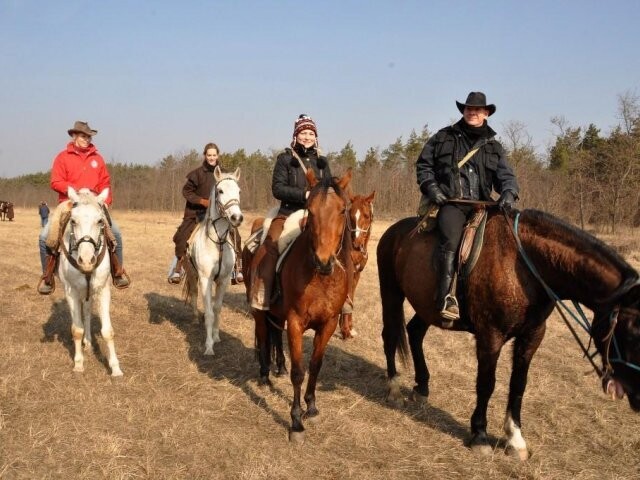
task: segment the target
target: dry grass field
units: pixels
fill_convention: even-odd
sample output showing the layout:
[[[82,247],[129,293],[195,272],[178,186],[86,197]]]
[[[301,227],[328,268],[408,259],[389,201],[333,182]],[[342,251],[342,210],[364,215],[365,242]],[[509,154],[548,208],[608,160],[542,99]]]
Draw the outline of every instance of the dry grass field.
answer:
[[[133,279],[132,289],[113,292],[111,308],[117,351],[125,377],[116,381],[110,378],[103,354],[106,347],[97,333],[94,353],[87,355],[84,374],[73,374],[69,311],[60,286],[50,298],[37,295],[35,287],[39,273],[37,246],[39,220],[36,211],[16,210],[16,222],[0,222],[0,479],[207,479],[211,478],[270,479],[350,478],[381,479],[439,478],[456,479],[514,478],[531,479],[640,479],[640,416],[633,414],[626,401],[614,403],[602,393],[598,380],[558,317],[549,319],[547,335],[533,361],[523,408],[523,429],[532,457],[523,464],[505,455],[498,445],[492,456],[478,457],[463,445],[475,401],[475,372],[474,339],[468,334],[431,330],[424,342],[432,376],[430,404],[424,409],[410,403],[402,410],[385,405],[385,365],[381,337],[381,319],[375,255],[376,244],[390,222],[376,221],[373,231],[370,260],[359,287],[354,318],[359,337],[347,342],[331,339],[319,381],[317,399],[321,414],[314,423],[307,422],[306,444],[296,447],[287,440],[292,389],[288,378],[274,378],[274,389],[257,386],[258,365],[253,350],[253,319],[248,315],[243,286],[231,286],[226,296],[221,325],[221,339],[212,358],[203,357],[204,326],[192,323],[190,309],[181,301],[181,288],[166,283],[166,272],[173,250],[172,237],[181,215],[144,212],[114,212],[124,234],[125,264]],[[489,432],[499,446],[508,385],[510,348],[506,348],[500,361],[497,386],[489,410]],[[640,264],[640,249],[634,237],[609,237],[637,269]],[[410,368],[401,370],[407,395],[413,383]],[[248,214],[242,230],[245,237],[254,215]],[[94,316],[94,332],[99,332],[98,318]],[[307,352],[312,338],[306,335]]]

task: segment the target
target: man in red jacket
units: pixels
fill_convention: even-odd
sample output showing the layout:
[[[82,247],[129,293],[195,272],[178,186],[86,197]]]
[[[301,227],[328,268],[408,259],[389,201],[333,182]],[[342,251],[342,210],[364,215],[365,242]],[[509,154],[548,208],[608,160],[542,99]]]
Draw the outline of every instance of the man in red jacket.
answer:
[[[104,204],[111,205],[112,199],[112,191],[110,181],[110,177],[103,158],[91,141],[97,131],[90,128],[87,122],[76,121],[73,128],[69,129],[68,133],[71,138],[65,149],[58,154],[54,160],[51,172],[50,184],[52,189],[58,193],[58,203],[68,200],[67,191],[70,185],[76,190],[87,188],[96,194],[109,187],[109,195]],[[40,253],[43,275],[38,287],[38,292],[45,295],[52,293],[54,289],[52,279],[55,266],[55,256],[58,252],[51,252],[47,250],[46,244],[50,223],[46,224],[40,233],[39,242]],[[112,258],[112,271],[116,288],[128,288],[130,281],[123,268],[122,236],[118,226],[112,219],[111,228],[116,240],[115,254],[117,258]]]

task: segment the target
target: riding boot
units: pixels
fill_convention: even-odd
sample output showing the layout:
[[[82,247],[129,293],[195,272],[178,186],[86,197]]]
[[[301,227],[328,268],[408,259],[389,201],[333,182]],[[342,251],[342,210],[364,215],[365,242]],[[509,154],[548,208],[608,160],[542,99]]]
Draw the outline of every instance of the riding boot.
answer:
[[[124,268],[120,262],[115,252],[110,252],[110,260],[111,272],[113,280],[113,285],[118,289],[125,289],[129,287],[130,283],[130,279]]]
[[[45,261],[46,265],[37,287],[38,293],[45,295],[49,295],[55,291],[55,280],[54,275],[57,263],[58,258],[58,254],[54,253],[47,249],[46,259]]]
[[[439,254],[439,286],[437,304],[441,309],[440,314],[443,319],[442,324],[443,328],[450,328],[456,320],[460,318],[458,302],[455,296],[455,289],[451,286],[454,278],[456,253],[440,249]]]
[[[180,284],[184,277],[185,273],[183,266],[183,262],[184,256],[175,257],[174,261],[174,265],[170,272],[168,279],[169,284]]]

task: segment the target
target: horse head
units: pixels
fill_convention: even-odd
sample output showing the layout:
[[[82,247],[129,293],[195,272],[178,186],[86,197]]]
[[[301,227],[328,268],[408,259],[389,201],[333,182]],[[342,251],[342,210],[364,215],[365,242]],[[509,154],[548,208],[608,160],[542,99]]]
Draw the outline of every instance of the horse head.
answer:
[[[243,221],[243,215],[240,206],[240,190],[239,186],[240,170],[239,166],[232,174],[222,172],[219,166],[216,166],[214,173],[215,183],[210,196],[210,205],[209,207],[211,215],[211,209],[216,208],[219,215],[227,219],[234,227],[238,227]]]
[[[375,190],[370,195],[366,196],[360,195],[350,195],[350,205],[348,211],[349,230],[352,236],[352,244],[354,249],[361,252],[366,255],[367,244],[370,234],[370,230],[373,220],[373,202],[375,195]]]
[[[334,178],[320,182],[316,177],[313,169],[308,169],[306,175],[307,181],[311,189],[307,201],[308,217],[305,230],[311,235],[313,259],[317,271],[324,275],[332,274],[337,257],[343,245],[346,222],[347,197],[345,191],[351,180],[352,174],[351,168],[339,179]]]
[[[78,269],[84,273],[91,273],[97,266],[97,260],[101,249],[105,246],[104,229],[105,218],[101,207],[108,196],[109,188],[105,189],[97,196],[85,187],[77,192],[73,187],[68,186],[68,197],[73,203],[70,213],[69,226],[67,230],[68,244],[68,252],[70,256],[77,252],[76,262]]]
[[[605,369],[603,376],[603,389],[614,398],[621,398],[626,394],[632,409],[640,413],[640,282],[636,279],[631,285],[623,286],[620,293],[613,300],[613,309],[608,313],[597,315],[593,324],[593,334],[596,345],[603,358]]]

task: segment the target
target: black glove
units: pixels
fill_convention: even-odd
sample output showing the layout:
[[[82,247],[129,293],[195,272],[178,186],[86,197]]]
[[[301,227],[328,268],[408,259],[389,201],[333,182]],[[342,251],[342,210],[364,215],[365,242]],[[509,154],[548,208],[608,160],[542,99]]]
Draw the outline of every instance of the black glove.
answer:
[[[421,192],[427,196],[431,202],[439,206],[445,205],[447,198],[437,184],[432,182],[427,184],[426,182],[420,185]]]
[[[502,209],[510,210],[514,205],[515,201],[515,197],[514,193],[510,190],[505,190],[501,195],[498,201],[498,206]]]

